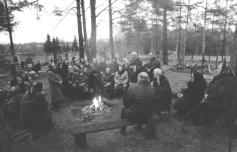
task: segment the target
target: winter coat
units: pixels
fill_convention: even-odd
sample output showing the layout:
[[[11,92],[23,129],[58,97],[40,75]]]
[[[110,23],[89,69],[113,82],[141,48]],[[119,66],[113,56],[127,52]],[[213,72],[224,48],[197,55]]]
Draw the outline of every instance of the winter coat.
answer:
[[[160,78],[160,82],[159,86],[157,81],[153,81],[152,83],[154,88],[155,88],[156,99],[156,103],[154,108],[156,112],[169,111],[170,111],[172,97],[172,93],[170,85],[168,79],[163,75],[161,75]]]
[[[121,74],[119,74],[118,70],[115,74],[114,80],[116,85],[123,84],[127,84],[129,80],[127,71],[125,71]]]
[[[40,93],[33,93],[31,94],[28,90],[22,97],[20,103],[20,122],[26,127],[30,129],[33,129],[37,127],[45,126],[49,125],[50,122],[51,124],[51,116],[49,115],[48,108],[48,104],[46,100],[44,95]]]
[[[62,77],[58,74],[51,71],[48,71],[47,74],[47,78],[48,80],[50,93],[51,101],[55,103],[56,102],[60,102],[62,99],[62,92],[61,85]]]
[[[155,98],[155,94],[154,89],[149,83],[138,83],[134,85],[133,85],[126,90],[123,100],[124,107],[128,109],[133,113],[134,117],[135,120],[131,120],[133,121],[140,122],[138,121],[143,122],[149,119],[152,115],[152,109]]]
[[[219,111],[219,112],[223,112],[229,110],[231,106],[233,96],[236,91],[234,88],[235,80],[233,76],[227,76],[215,82],[215,84],[214,84],[208,88],[207,92],[208,96],[207,99],[207,103],[213,108]]]

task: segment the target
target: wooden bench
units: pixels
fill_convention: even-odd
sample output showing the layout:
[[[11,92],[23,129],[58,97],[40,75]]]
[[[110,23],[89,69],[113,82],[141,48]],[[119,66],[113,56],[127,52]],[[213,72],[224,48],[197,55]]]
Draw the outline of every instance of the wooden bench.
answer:
[[[67,132],[73,136],[74,136],[74,138],[76,146],[81,147],[86,147],[87,145],[87,139],[86,135],[89,133],[91,133],[103,131],[107,130],[116,129],[128,126],[130,126],[134,125],[134,124],[124,119],[120,119],[118,120],[114,120],[103,122],[91,123],[87,124],[83,124],[79,126],[77,126],[68,130]]]

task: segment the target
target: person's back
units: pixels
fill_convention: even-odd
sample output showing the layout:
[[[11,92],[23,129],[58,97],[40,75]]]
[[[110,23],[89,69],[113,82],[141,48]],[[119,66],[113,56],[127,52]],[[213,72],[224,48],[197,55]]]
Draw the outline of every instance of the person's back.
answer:
[[[34,92],[36,91],[28,90],[23,96],[20,102],[20,121],[24,127],[31,129],[35,129],[43,127],[47,127],[51,125],[51,117],[48,111],[48,105],[46,100],[43,94],[39,92]]]
[[[152,98],[154,98],[154,88],[148,83],[149,84],[143,83],[137,83],[139,84],[135,84],[128,88],[128,89],[125,94],[123,101],[124,102],[124,106],[129,108],[130,109],[135,112],[142,113],[146,115],[150,115],[152,113],[151,109],[152,103]]]
[[[131,121],[140,122],[145,122],[149,120],[151,118],[152,114],[152,109],[153,101],[155,96],[154,89],[149,83],[149,77],[146,73],[142,72],[138,77],[138,83],[131,86],[126,90],[123,100],[124,106],[127,109],[132,112],[132,118],[127,118],[130,119]],[[142,78],[144,75],[144,79]]]
[[[172,95],[172,91],[168,80],[165,75],[160,75],[158,81],[157,79],[152,81],[153,86],[155,90],[156,98],[157,102],[156,103],[156,108],[155,106],[156,112],[158,112],[159,113],[165,111],[170,111],[171,105]]]
[[[229,109],[231,105],[231,101],[233,94],[236,90],[233,89],[235,84],[234,82],[235,80],[233,76],[229,75],[216,82],[216,84],[210,89],[209,87],[207,94],[208,92],[207,102],[212,106],[215,108],[216,108],[221,111],[225,111]]]

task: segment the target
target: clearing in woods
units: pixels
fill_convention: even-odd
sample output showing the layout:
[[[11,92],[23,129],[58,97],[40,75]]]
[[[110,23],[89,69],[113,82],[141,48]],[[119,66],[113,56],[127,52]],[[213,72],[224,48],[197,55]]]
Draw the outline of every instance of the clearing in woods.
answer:
[[[118,129],[111,130],[95,133],[88,134],[88,149],[79,149],[74,146],[73,137],[63,132],[66,129],[70,126],[81,123],[80,112],[72,114],[72,109],[80,109],[92,102],[88,100],[84,101],[77,101],[65,103],[59,112],[53,113],[53,117],[56,127],[47,132],[33,132],[34,145],[37,152],[220,152],[227,151],[227,137],[223,129],[217,128],[207,128],[187,125],[183,122],[173,118],[169,121],[162,122],[158,122],[156,126],[157,128],[157,139],[153,140],[146,140],[142,134],[135,131],[132,127],[128,127],[127,131],[128,133],[127,137],[121,136]],[[169,79],[173,92],[179,92],[181,88],[187,87],[185,86],[190,77],[190,74],[167,72],[165,74]],[[120,116],[120,111],[122,104],[122,99],[112,99],[113,105],[110,112],[106,111],[96,117],[94,121],[104,121],[119,118]],[[235,140],[233,146],[234,147],[233,151],[236,151],[237,143]]]

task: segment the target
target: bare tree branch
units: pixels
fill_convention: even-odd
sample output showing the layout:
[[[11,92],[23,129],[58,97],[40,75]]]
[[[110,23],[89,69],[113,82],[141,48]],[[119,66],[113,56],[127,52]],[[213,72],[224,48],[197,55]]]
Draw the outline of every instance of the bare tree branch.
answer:
[[[109,6],[107,6],[99,12],[96,16],[97,17],[103,12],[109,8]],[[119,0],[115,0],[110,4],[112,5]]]

